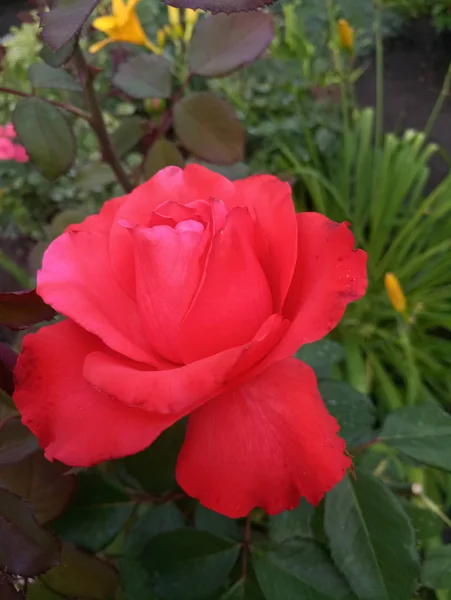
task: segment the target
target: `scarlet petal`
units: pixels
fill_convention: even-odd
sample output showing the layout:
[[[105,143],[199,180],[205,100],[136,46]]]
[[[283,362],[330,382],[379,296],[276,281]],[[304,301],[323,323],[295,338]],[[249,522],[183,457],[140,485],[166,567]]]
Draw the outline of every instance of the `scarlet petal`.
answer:
[[[302,213],[297,215],[298,223],[298,257],[292,285],[283,308],[283,315],[292,321],[292,326],[273,354],[273,359],[277,358],[281,359],[291,355],[298,350],[301,345],[319,340],[330,332],[339,322],[348,304],[361,298],[365,293],[367,285],[366,267],[367,255],[363,250],[354,250],[354,238],[346,223],[338,224],[317,213]]]
[[[152,364],[166,364],[164,360],[153,353],[143,334],[143,326],[140,320],[137,305],[118,283],[111,270],[108,249],[108,235],[102,231],[92,231],[81,228],[69,228],[69,230],[54,241],[44,254],[42,269],[38,272],[37,283],[37,293],[57,311],[70,318],[86,330],[97,335],[111,348],[135,360]]]
[[[231,349],[176,368],[164,370],[150,370],[140,363],[129,361],[110,352],[93,352],[86,359],[84,365],[84,376],[98,390],[127,404],[152,412],[188,414],[199,406],[222,393],[229,388],[258,370],[258,364],[284,332],[288,322],[284,322],[279,315],[274,314],[263,324],[253,339],[243,346]]]
[[[275,303],[276,310],[280,310],[290,286],[296,262],[298,242],[296,216],[290,186],[271,175],[257,175],[235,182],[236,194],[234,202],[248,207],[251,215],[257,225],[257,242],[259,246],[262,264],[271,286]]]
[[[313,371],[306,365],[294,359],[288,359],[274,365],[255,379],[224,394],[201,407],[190,416],[185,441],[179,456],[177,467],[177,480],[184,490],[207,507],[232,518],[244,517],[256,506],[271,514],[296,507],[301,497],[305,497],[311,504],[317,504],[325,494],[342,479],[352,461],[344,454],[345,442],[336,435],[339,428],[337,422],[327,411],[320,397]]]
[[[174,363],[181,364],[180,335],[180,325],[200,282],[204,266],[205,247],[208,239],[203,225],[197,221],[181,221],[175,228],[164,225],[158,225],[149,229],[137,228],[132,233],[135,244],[135,255],[137,291],[137,300],[143,322],[147,327],[147,336],[158,353]]]
[[[57,324],[42,328],[36,333],[25,337],[15,370],[16,384],[14,399],[23,421],[37,437],[49,460],[57,459],[69,465],[85,467],[103,461],[135,453],[150,445],[160,433],[176,421],[176,416],[154,415],[138,409],[129,407],[96,390],[84,378],[82,372],[85,359],[89,353],[106,349],[103,343],[94,336],[86,332],[69,319]]]
[[[227,215],[225,227],[213,238],[202,282],[190,308],[182,323],[180,333],[184,362],[191,362],[236,346],[244,344],[252,339],[264,321],[274,312],[271,293],[267,279],[256,254],[254,244],[254,225],[246,208],[234,207]]]
[[[209,200],[213,198],[224,201],[235,192],[234,185],[225,178],[198,165],[189,165],[183,170],[177,167],[168,167],[160,171],[148,181],[137,187],[129,196],[118,213],[117,222],[126,221],[133,226],[148,226],[153,212],[161,203],[172,202],[185,205],[198,200]],[[113,269],[125,289],[132,289],[135,285],[135,273],[130,267],[133,262],[133,247],[127,231],[117,223],[112,227],[110,247]]]

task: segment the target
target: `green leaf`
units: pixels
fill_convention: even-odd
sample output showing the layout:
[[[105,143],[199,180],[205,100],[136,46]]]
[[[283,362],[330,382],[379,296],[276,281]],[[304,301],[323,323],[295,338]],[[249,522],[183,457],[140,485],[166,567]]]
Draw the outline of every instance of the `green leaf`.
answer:
[[[57,462],[49,462],[42,451],[38,451],[19,463],[0,467],[0,483],[7,488],[29,502],[32,507],[38,523],[43,524],[56,518],[68,504],[69,500],[75,489],[75,477],[67,474],[67,467]]]
[[[197,160],[192,159],[187,162],[190,163],[199,164],[212,171],[222,175],[228,179],[232,181],[239,179],[243,179],[247,177],[251,174],[249,166],[241,162],[230,165],[216,165],[205,161]]]
[[[175,478],[175,467],[185,434],[186,420],[181,419],[171,427],[164,431],[150,447],[142,452],[131,456],[117,462],[120,474],[128,485],[137,489],[159,494],[175,489],[177,486]]]
[[[187,96],[177,103],[174,108],[174,125],[176,133],[185,148],[201,159],[218,164],[231,164],[242,161],[244,157],[245,134],[242,126],[228,103],[209,92],[199,92]]]
[[[115,182],[116,182],[116,177],[111,167],[107,164],[94,163],[85,166],[78,172],[75,180],[77,185],[86,191],[97,190],[101,190],[105,187]]]
[[[431,549],[427,552],[422,569],[421,580],[424,585],[433,589],[451,589],[451,546],[447,545]]]
[[[149,591],[162,600],[200,600],[207,597],[227,581],[228,576],[238,557],[240,548],[239,544],[232,542],[209,533],[192,529],[179,529],[154,536],[140,555],[140,562],[146,569],[146,582]]]
[[[83,89],[80,83],[69,73],[62,68],[53,68],[45,63],[33,63],[28,70],[28,74],[32,87],[38,88],[61,89],[74,92],[82,92]]]
[[[117,535],[127,522],[133,510],[133,503],[123,491],[109,483],[100,473],[93,471],[79,474],[77,489],[67,510],[52,524],[52,528],[67,541],[92,552],[98,552],[107,546]]]
[[[42,573],[59,564],[61,552],[60,544],[57,538],[38,524],[28,504],[16,495],[0,487],[0,569],[25,577],[33,577]]]
[[[78,35],[87,19],[101,0],[56,0],[52,5],[51,11],[45,12],[43,11],[41,16],[42,36],[43,41],[49,45],[55,51],[60,49]]]
[[[219,600],[264,600],[262,593],[255,583],[247,579],[238,582],[224,594],[220,596]]]
[[[222,537],[241,540],[243,537],[236,521],[206,508],[197,503],[195,511],[195,527],[200,530],[209,532]]]
[[[83,600],[102,600],[113,596],[119,584],[118,576],[114,568],[96,557],[85,553],[69,544],[65,543],[62,549],[62,556],[61,565],[49,571],[40,578],[51,590],[66,597],[77,598],[83,598]]]
[[[49,241],[38,241],[33,247],[30,252],[28,258],[27,262],[30,273],[34,276],[36,276],[38,270],[41,268],[44,254],[47,249],[49,245]]]
[[[222,13],[245,12],[258,9],[273,3],[275,0],[163,0],[164,3],[178,8],[190,8],[195,10],[198,9],[214,13]]]
[[[195,28],[190,44],[188,58],[191,73],[209,77],[214,77],[226,75],[252,62],[261,56],[268,47],[274,36],[274,29],[273,18],[271,14],[262,12],[253,12],[244,14],[214,15],[200,21]]]
[[[295,357],[312,367],[315,371],[321,368],[329,367],[342,361],[345,356],[344,350],[341,345],[331,340],[325,339],[310,344],[306,344],[301,347],[295,355]]]
[[[183,528],[184,522],[182,515],[175,505],[168,503],[151,509],[136,521],[127,537],[122,555],[119,561],[119,571],[122,584],[126,593],[127,600],[153,600],[150,596],[150,577],[147,566],[141,558],[145,555],[147,546],[152,543],[152,538],[157,534]]]
[[[54,180],[68,171],[75,160],[76,144],[72,130],[68,122],[59,109],[37,97],[22,98],[16,105],[12,118],[15,129],[31,160],[39,169],[47,179]]]
[[[27,427],[22,424],[20,418],[11,418],[0,424],[0,466],[9,465],[17,463],[34,453],[39,449],[39,444],[36,438]]]
[[[299,506],[292,510],[283,511],[277,515],[269,517],[269,537],[276,542],[281,543],[298,537],[303,538],[308,537],[312,537],[311,523],[315,508],[302,498]]]
[[[111,141],[119,158],[125,157],[128,153],[132,151],[145,134],[148,127],[148,120],[138,115],[133,115],[124,119],[123,119],[117,128],[113,132],[111,135]]]
[[[323,380],[319,382],[319,390],[328,410],[337,420],[340,426],[339,436],[344,438],[347,444],[351,448],[365,443],[374,438],[375,434],[373,428],[375,417],[375,409],[373,404],[369,398],[365,395],[352,388],[347,384],[343,382],[329,381]]]
[[[185,167],[185,162],[180,152],[173,142],[165,139],[159,139],[154,143],[146,157],[144,165],[144,171],[146,178],[150,178],[162,169],[168,166],[177,166],[181,168]]]
[[[113,79],[113,84],[127,94],[133,98],[139,99],[154,98],[167,98],[171,96],[172,82],[171,63],[167,58],[158,55],[141,53],[137,55],[125,62],[121,63]]]
[[[339,573],[322,546],[313,540],[298,540],[279,545],[266,546],[266,545],[257,546],[252,549],[252,560],[257,578],[266,600],[298,600],[304,598],[310,600],[356,600],[346,582]]]
[[[12,329],[23,329],[43,321],[49,321],[53,319],[57,313],[49,306],[37,295],[35,290],[28,290],[30,291],[7,293],[0,293],[0,325],[8,327]]]
[[[71,225],[81,223],[88,216],[86,213],[79,210],[72,209],[68,209],[60,212],[55,215],[50,223],[51,235],[53,239],[64,233],[67,228]]]
[[[331,491],[326,495],[325,528],[334,561],[346,577],[352,588],[360,600],[410,600],[418,570],[418,558],[416,554],[414,533],[411,523],[399,503],[390,491],[377,478],[358,472],[356,482],[348,475]]]
[[[440,517],[428,509],[409,501],[401,499],[400,501],[412,524],[415,530],[417,540],[425,540],[440,536],[444,528],[444,524]]]
[[[56,594],[50,590],[40,581],[37,579],[29,582],[27,593],[27,600],[65,600],[61,596]]]
[[[380,435],[380,441],[400,451],[411,458],[428,465],[451,471],[451,416],[443,411],[438,405],[432,402],[415,405],[396,410],[387,417]]]

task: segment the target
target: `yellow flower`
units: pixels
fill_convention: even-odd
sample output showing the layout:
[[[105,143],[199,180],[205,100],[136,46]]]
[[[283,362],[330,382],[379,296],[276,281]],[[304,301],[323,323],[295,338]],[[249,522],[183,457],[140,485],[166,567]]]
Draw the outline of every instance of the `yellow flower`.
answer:
[[[199,17],[199,11],[191,9],[185,9],[184,15],[185,27],[184,38],[185,42],[189,42],[192,36],[193,31],[196,23]]]
[[[404,315],[406,314],[407,304],[406,299],[399,281],[397,277],[392,273],[386,273],[384,280],[385,287],[387,294],[394,309],[399,313]]]
[[[338,22],[338,31],[340,46],[348,51],[352,54],[354,53],[354,29],[350,25],[346,19],[340,19]]]
[[[137,15],[135,8],[139,0],[128,0],[127,4],[122,0],[112,0],[112,15],[97,17],[92,24],[94,28],[106,34],[107,38],[91,46],[89,52],[95,53],[110,43],[115,42],[126,42],[144,46],[153,52],[161,54],[162,50],[148,39],[142,27]]]
[[[180,9],[168,5],[168,18],[169,24],[158,32],[159,46],[160,42],[165,41],[167,36],[171,37],[174,40],[183,39],[186,43],[191,39],[195,24],[196,24],[200,11],[196,11],[191,9],[185,9],[184,13],[183,24],[181,17]]]

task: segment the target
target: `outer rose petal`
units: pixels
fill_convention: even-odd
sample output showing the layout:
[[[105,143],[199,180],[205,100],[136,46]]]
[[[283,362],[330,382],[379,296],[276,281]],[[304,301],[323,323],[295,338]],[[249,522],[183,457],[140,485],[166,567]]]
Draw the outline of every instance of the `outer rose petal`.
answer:
[[[176,202],[180,204],[188,204],[197,200],[203,200],[207,201],[213,198],[224,202],[236,193],[234,185],[224,177],[198,165],[189,165],[183,170],[177,167],[168,167],[160,171],[152,178],[135,189],[124,204],[118,214],[118,221],[126,221],[133,226],[148,226],[153,211],[161,204],[167,202]],[[135,274],[130,267],[133,260],[133,246],[126,230],[117,223],[112,229],[110,247],[113,269],[122,282],[126,289],[134,288]]]
[[[83,377],[82,373],[84,360],[89,353],[106,349],[101,341],[69,320],[40,329],[38,333],[25,336],[15,371],[16,385],[14,399],[23,421],[38,438],[49,460],[57,459],[72,466],[89,466],[99,462],[135,453],[150,445],[161,432],[178,420],[175,415],[170,416],[154,415],[138,409],[129,407],[94,389]]]
[[[233,348],[198,361],[172,369],[164,370],[147,370],[142,364],[129,361],[110,352],[93,352],[86,359],[84,365],[84,376],[96,389],[126,404],[152,412],[187,414],[245,378],[249,374],[255,373],[252,367],[256,366],[280,338],[288,325],[279,315],[274,314],[263,324],[253,339],[242,347]]]
[[[235,207],[228,213],[225,226],[213,239],[204,274],[204,278],[189,310],[181,325],[180,334],[183,362],[188,363],[246,343],[252,339],[262,324],[273,312],[273,302],[267,279],[256,254],[254,243],[254,224],[246,207]]]
[[[363,250],[354,250],[354,238],[346,223],[338,224],[317,213],[301,213],[297,215],[298,225],[298,258],[292,284],[283,309],[283,315],[292,321],[292,325],[287,334],[273,353],[272,360],[285,358],[298,350],[301,345],[319,340],[337,326],[348,304],[359,299],[364,295],[367,285],[366,267],[367,255]]]
[[[267,175],[257,175],[242,180],[236,181],[235,185],[237,194],[234,202],[248,207],[251,215],[257,224],[257,242],[259,246],[262,264],[273,291],[276,310],[280,310],[290,286],[296,263],[298,238],[296,216],[290,186],[273,176]]]
[[[108,249],[108,236],[102,229],[102,222],[99,216],[94,216],[80,225],[71,227],[50,245],[44,255],[42,269],[38,272],[37,283],[37,293],[57,311],[72,319],[86,330],[97,335],[111,348],[135,360],[155,365],[168,364],[153,352],[145,338],[136,303],[125,292],[118,283],[111,270]],[[129,268],[135,268],[132,262]]]
[[[207,507],[232,518],[244,517],[257,505],[270,514],[296,507],[303,495],[311,504],[317,504],[325,494],[342,479],[352,461],[344,454],[345,442],[335,434],[339,428],[337,422],[327,411],[320,397],[313,371],[306,365],[294,359],[287,359],[272,366],[255,379],[224,394],[204,405],[190,416],[186,436],[177,464],[177,480],[184,490]]]

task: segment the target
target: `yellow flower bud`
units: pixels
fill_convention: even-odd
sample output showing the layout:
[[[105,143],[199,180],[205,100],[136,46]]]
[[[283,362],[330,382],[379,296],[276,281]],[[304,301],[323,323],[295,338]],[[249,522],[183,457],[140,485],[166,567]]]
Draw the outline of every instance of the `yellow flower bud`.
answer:
[[[167,7],[168,13],[168,19],[171,26],[175,27],[180,24],[180,10],[177,8],[170,6]]]
[[[407,304],[406,299],[399,281],[397,277],[392,273],[386,273],[384,280],[385,288],[388,296],[393,307],[398,313],[402,314],[406,313]]]
[[[340,46],[345,49],[352,53],[354,52],[354,29],[350,25],[346,19],[340,19],[338,22],[338,31]]]
[[[184,19],[185,23],[195,24],[197,22],[199,13],[197,10],[189,9],[185,9],[184,14]]]
[[[185,27],[184,38],[184,42],[189,42],[192,36],[195,25],[199,17],[199,12],[201,11],[189,9],[185,9],[184,16]]]

